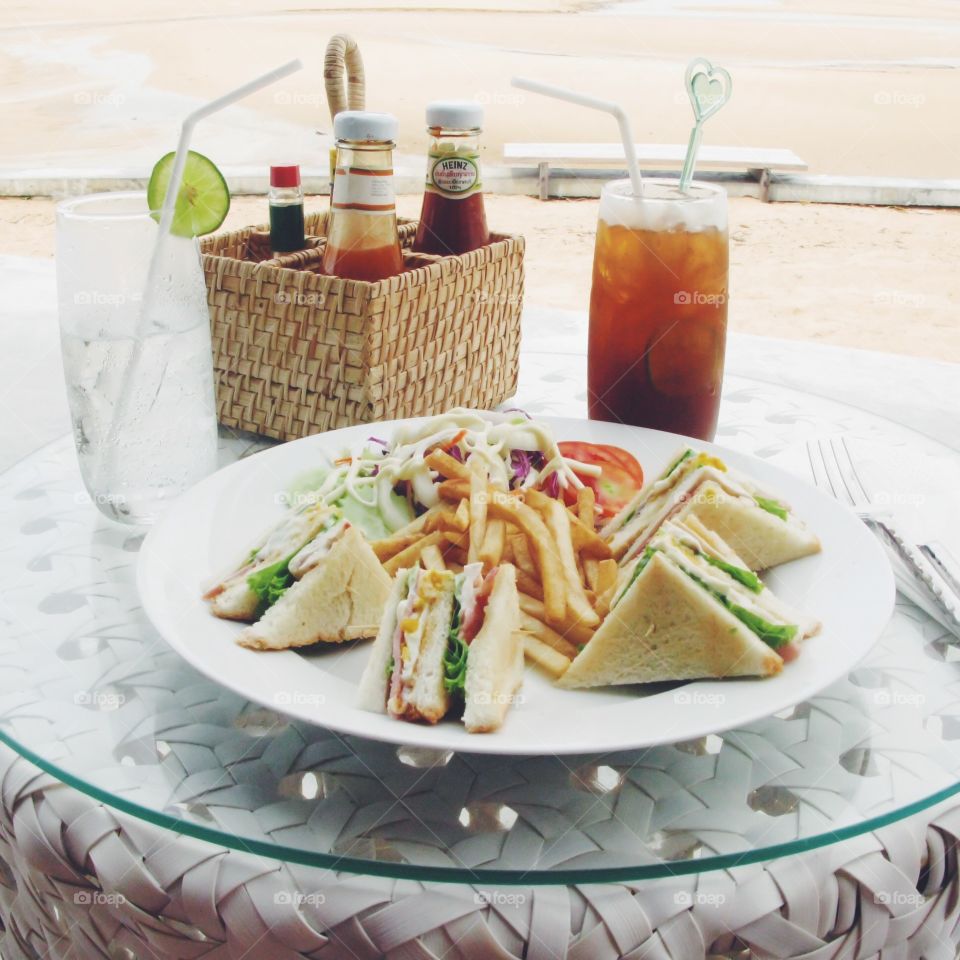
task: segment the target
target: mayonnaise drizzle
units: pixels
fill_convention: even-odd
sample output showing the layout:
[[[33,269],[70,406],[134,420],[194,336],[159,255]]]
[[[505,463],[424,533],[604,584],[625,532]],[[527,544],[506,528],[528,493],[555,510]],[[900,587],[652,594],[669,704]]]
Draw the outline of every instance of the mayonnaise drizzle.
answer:
[[[415,500],[428,508],[438,503],[437,476],[425,463],[428,451],[449,445],[463,431],[467,431],[459,442],[466,456],[479,455],[488,466],[491,484],[507,489],[514,474],[509,455],[514,449],[542,453],[545,462],[540,471],[532,469],[522,483],[523,488],[533,487],[556,472],[561,488],[580,489],[584,485],[571,466],[584,476],[597,476],[601,468],[576,462],[564,457],[548,428],[543,424],[514,415],[492,413],[481,416],[473,411],[459,408],[417,424],[399,428],[386,452],[367,443],[355,451],[349,462],[333,467],[314,497],[331,505],[347,493],[367,507],[378,509],[388,529],[394,531],[407,524],[410,517],[394,501],[390,494],[399,482],[409,481]]]

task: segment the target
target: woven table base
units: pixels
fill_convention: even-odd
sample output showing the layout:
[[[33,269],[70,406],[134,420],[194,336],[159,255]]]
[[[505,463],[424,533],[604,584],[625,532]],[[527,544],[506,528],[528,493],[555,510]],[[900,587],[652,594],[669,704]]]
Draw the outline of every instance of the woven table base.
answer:
[[[0,904],[4,929],[0,942],[3,960],[50,958],[216,958],[220,960],[291,960],[305,956],[342,960],[478,960],[482,958],[541,960],[695,960],[700,957],[814,960],[953,960],[960,935],[960,882],[956,865],[960,834],[960,804],[952,801],[876,832],[801,855],[728,871],[631,884],[487,888],[361,877],[289,865],[186,838],[119,813],[54,780],[5,747],[0,747]]]

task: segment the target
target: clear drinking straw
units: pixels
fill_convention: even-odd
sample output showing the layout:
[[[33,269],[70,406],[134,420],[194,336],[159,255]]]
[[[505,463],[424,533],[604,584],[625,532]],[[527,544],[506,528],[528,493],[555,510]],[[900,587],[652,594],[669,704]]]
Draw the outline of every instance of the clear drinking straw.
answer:
[[[628,117],[619,104],[590,96],[564,88],[521,77],[514,77],[511,82],[514,87],[611,114],[617,121],[622,141],[634,197],[643,198],[642,177],[636,155],[635,146]]]
[[[117,448],[121,427],[125,419],[130,400],[129,396],[142,358],[143,341],[154,299],[154,289],[158,287],[162,270],[163,255],[169,236],[193,130],[199,121],[241,100],[267,86],[301,69],[302,61],[295,59],[234,89],[194,110],[183,121],[171,175],[160,216],[158,231],[152,254],[142,297],[142,307],[135,326],[131,358],[124,371],[116,405],[106,439],[105,456],[100,468],[108,478],[116,462]]]

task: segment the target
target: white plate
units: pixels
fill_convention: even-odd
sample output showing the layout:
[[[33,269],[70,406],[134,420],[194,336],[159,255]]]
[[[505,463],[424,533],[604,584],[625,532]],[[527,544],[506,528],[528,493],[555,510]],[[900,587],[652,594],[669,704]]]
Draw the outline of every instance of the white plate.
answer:
[[[369,436],[390,437],[398,422],[349,428],[281,445],[231,465],[189,490],[148,536],[139,555],[138,581],[143,608],[168,643],[199,671],[242,696],[293,717],[356,736],[440,749],[501,754],[564,754],[611,751],[686,740],[733,728],[795,705],[847,674],[867,653],[891,616],[895,590],[889,564],[877,541],[851,512],[810,485],[757,459],[703,443],[785,499],[821,538],[824,552],[774,569],[765,579],[783,600],[823,621],[822,633],[803,644],[801,656],[773,679],[704,681],[666,688],[624,687],[582,691],[560,691],[534,669],[527,670],[521,702],[513,706],[503,728],[495,734],[470,735],[453,719],[432,727],[408,724],[356,708],[354,691],[371,644],[321,645],[306,652],[253,652],[232,642],[241,625],[213,618],[201,596],[204,586],[246,552],[255,538],[284,510],[277,498],[299,474],[322,465]],[[648,477],[659,472],[685,440],[671,434],[601,422],[546,418],[557,438],[616,444],[636,453]]]

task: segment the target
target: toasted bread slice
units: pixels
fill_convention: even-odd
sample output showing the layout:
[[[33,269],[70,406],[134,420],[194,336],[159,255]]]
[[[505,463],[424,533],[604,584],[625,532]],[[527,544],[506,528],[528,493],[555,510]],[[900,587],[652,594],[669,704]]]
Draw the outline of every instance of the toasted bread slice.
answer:
[[[745,563],[752,570],[764,570],[792,560],[819,552],[821,548],[819,538],[790,514],[784,520],[742,497],[731,495],[717,483],[707,482],[700,487],[685,512],[697,517],[705,526],[716,532]]]
[[[654,554],[636,579],[559,681],[560,686],[569,688],[725,677],[771,676],[782,670],[783,660],[704,589],[699,587],[674,563],[658,552]]]
[[[242,631],[236,640],[240,645],[257,650],[283,650],[321,643],[337,643],[376,635],[390,591],[390,580],[369,544],[355,527],[350,526],[335,542],[326,557],[287,590],[259,621]]]
[[[522,636],[519,632],[519,608],[515,567],[505,563],[498,570],[486,609],[483,625],[470,644],[466,671],[463,721],[469,733],[493,732],[501,726],[523,680],[524,653]]]

